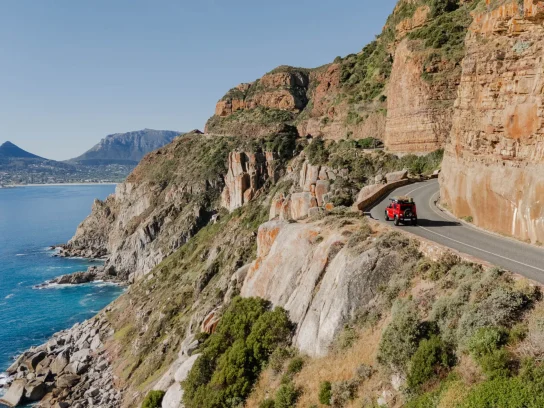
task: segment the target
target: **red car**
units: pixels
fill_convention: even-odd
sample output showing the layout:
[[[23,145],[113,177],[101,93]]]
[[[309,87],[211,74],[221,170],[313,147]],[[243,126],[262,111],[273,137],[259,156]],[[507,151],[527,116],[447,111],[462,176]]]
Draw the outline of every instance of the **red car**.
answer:
[[[405,224],[410,222],[413,225],[417,225],[417,214],[416,205],[412,197],[395,197],[390,199],[391,203],[385,210],[385,221],[393,220],[395,225],[399,225],[401,222]]]

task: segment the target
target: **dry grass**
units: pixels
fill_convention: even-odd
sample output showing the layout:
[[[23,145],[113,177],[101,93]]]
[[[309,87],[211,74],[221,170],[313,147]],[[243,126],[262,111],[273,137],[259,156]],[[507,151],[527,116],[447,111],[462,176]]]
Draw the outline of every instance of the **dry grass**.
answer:
[[[530,314],[528,320],[528,332],[527,336],[519,345],[516,351],[518,352],[520,356],[533,358],[537,361],[541,362],[544,361],[544,302],[539,302],[535,308]]]

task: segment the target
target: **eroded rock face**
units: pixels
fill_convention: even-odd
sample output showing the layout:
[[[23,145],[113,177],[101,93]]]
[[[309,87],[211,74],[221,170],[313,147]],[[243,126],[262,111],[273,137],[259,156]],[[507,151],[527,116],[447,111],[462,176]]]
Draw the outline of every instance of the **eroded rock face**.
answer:
[[[228,166],[228,171],[225,178],[225,187],[222,193],[221,205],[231,211],[242,206],[254,198],[260,188],[269,180],[274,184],[278,177],[277,160],[276,156],[273,152],[259,153],[231,152],[229,155]]]
[[[491,11],[476,16],[467,39],[467,54],[463,63],[463,74],[456,106],[451,140],[447,147],[441,178],[441,197],[457,216],[472,216],[476,225],[525,240],[544,242],[544,125],[544,61],[542,57],[544,50],[544,28],[542,24],[544,17],[544,1],[526,0],[522,8],[517,0],[496,7],[491,1]]]
[[[265,298],[289,311],[290,317],[298,326],[294,344],[304,353],[314,356],[321,356],[326,354],[334,337],[355,314],[357,309],[372,299],[377,289],[401,263],[397,253],[386,251],[373,247],[367,250],[357,251],[351,250],[345,246],[349,230],[353,225],[334,230],[322,224],[289,223],[282,221],[271,221],[261,226],[258,235],[258,258],[249,267],[241,292],[242,296],[250,297],[255,296]]]
[[[388,91],[387,117],[384,142],[388,150],[395,152],[430,152],[443,147],[449,134],[458,79],[457,75],[447,76],[441,81],[430,81],[423,78],[425,54],[418,51],[418,42],[405,38],[396,48],[393,66]]]
[[[205,211],[202,197],[218,197],[224,186],[223,174],[220,165],[217,171],[206,176],[200,176],[206,169],[198,168],[199,156],[210,154],[209,148],[214,142],[197,133],[193,132],[177,139],[169,145],[146,156],[125,182],[117,186],[115,194],[103,202],[96,201],[90,215],[78,228],[74,237],[61,248],[61,256],[107,257],[104,270],[111,276],[111,280],[126,281],[132,282],[148,273],[167,256],[178,248],[194,235],[203,224],[207,223],[211,215]],[[227,157],[216,157],[220,163],[227,162]],[[200,149],[204,149],[194,157],[190,156]],[[264,168],[266,175],[268,170]]]

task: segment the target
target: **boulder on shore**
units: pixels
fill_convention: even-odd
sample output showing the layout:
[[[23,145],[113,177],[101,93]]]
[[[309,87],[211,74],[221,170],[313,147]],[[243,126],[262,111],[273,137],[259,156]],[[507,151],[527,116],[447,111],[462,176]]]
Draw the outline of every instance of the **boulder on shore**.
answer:
[[[5,395],[0,399],[0,403],[7,405],[11,407],[15,407],[21,403],[24,397],[25,391],[25,387],[27,383],[25,379],[18,379],[13,382]]]

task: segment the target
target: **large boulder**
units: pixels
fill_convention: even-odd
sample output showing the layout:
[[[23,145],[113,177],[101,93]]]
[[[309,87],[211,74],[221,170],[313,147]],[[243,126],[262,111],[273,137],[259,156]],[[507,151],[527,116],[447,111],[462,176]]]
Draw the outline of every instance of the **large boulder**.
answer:
[[[315,192],[317,203],[319,206],[323,206],[325,203],[324,197],[330,190],[330,182],[326,180],[318,180],[316,183]]]
[[[305,192],[301,193],[295,193],[291,195],[291,201],[290,205],[291,213],[291,218],[295,220],[301,219],[307,216],[310,208],[317,207],[317,202],[316,198],[312,196],[311,192]]]
[[[46,387],[43,381],[35,380],[28,383],[25,387],[25,398],[30,401],[39,401],[45,396],[46,392]]]
[[[403,170],[401,171],[393,172],[386,174],[386,179],[387,183],[397,182],[408,178],[408,170]]]
[[[25,379],[20,379],[14,381],[5,395],[0,399],[0,403],[7,405],[11,407],[15,407],[21,403],[24,397],[25,391],[25,387],[27,383]]]
[[[52,363],[50,367],[52,373],[55,374],[60,374],[65,369],[69,362],[69,355],[67,351],[63,351],[58,355]]]
[[[25,362],[26,366],[30,369],[35,370],[40,362],[46,358],[48,354],[44,351],[40,351],[31,355]]]
[[[80,375],[70,374],[64,374],[59,377],[58,377],[56,382],[57,388],[70,388],[74,386],[78,383],[80,379]]]

